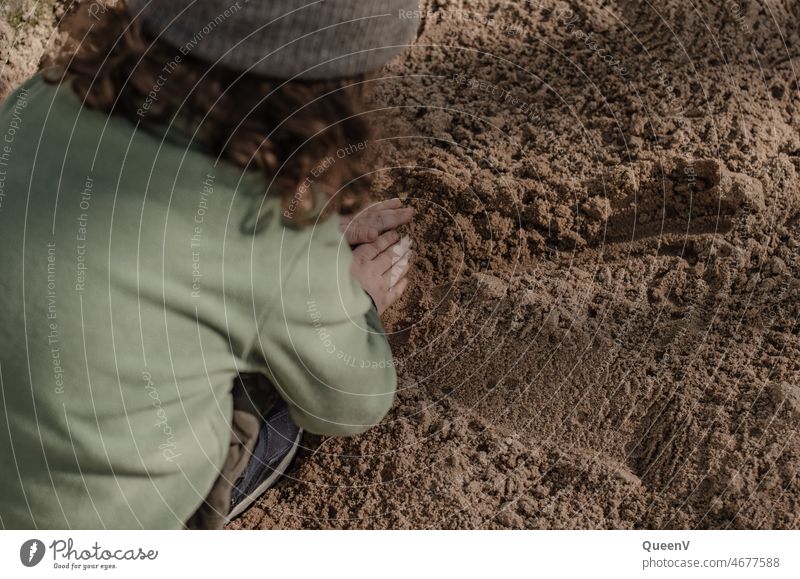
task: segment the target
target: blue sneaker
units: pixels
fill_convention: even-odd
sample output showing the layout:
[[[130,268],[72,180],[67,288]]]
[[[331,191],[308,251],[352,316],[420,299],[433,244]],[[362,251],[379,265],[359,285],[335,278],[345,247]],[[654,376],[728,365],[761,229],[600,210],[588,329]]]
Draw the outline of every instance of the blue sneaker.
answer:
[[[302,429],[293,423],[289,416],[287,404],[280,399],[266,416],[252,455],[244,471],[235,484],[231,494],[231,509],[227,517],[228,521],[240,515],[248,508],[285,473],[296,453],[302,436]]]

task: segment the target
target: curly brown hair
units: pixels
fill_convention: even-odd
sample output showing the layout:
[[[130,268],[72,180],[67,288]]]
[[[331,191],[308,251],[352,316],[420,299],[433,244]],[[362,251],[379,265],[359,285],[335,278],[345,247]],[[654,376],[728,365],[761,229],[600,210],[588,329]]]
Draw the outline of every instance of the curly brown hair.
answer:
[[[366,198],[371,182],[360,170],[364,147],[357,144],[367,142],[372,132],[362,114],[365,76],[323,81],[281,81],[235,71],[197,59],[162,41],[152,39],[136,19],[132,19],[123,1],[101,11],[83,15],[73,35],[83,39],[76,50],[65,49],[56,60],[58,72],[47,79],[51,82],[71,81],[74,89],[88,107],[123,116],[134,122],[168,124],[178,122],[195,138],[199,138],[209,152],[242,167],[261,170],[282,192],[284,214],[294,224],[305,224],[320,210],[309,186],[311,171],[341,149],[348,150],[347,163],[336,163],[325,176],[326,183],[336,188],[346,185],[339,194],[327,201],[325,212],[348,212],[361,205]]]

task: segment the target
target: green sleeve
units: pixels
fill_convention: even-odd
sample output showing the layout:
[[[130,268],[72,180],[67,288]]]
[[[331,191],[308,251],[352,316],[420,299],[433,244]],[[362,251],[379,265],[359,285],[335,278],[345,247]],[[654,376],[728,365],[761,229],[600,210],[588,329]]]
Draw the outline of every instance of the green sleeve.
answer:
[[[282,290],[259,327],[259,334],[254,351],[289,406],[292,418],[298,425],[312,433],[343,436],[359,434],[380,421],[387,413],[393,401],[396,385],[396,374],[390,348],[374,304],[349,272],[352,259],[351,249],[342,240],[333,219],[313,228],[310,239],[289,263],[281,265]]]

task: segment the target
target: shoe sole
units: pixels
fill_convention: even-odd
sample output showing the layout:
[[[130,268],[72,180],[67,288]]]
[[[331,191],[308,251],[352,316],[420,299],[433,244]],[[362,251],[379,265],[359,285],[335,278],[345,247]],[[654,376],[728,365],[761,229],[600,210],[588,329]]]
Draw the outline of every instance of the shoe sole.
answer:
[[[264,480],[255,490],[241,500],[231,511],[225,519],[225,524],[241,515],[245,511],[254,504],[257,499],[267,490],[274,485],[277,480],[283,475],[291,463],[297,452],[304,431],[300,429],[294,441],[290,450],[276,467],[271,475]]]

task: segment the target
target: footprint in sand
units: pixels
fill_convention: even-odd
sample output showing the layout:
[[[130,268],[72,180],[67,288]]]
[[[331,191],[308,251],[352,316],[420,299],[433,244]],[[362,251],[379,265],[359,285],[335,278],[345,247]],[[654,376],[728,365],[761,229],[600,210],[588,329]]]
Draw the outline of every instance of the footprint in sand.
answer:
[[[760,181],[743,174],[730,171],[718,160],[708,159],[696,160],[692,163],[684,159],[677,158],[657,163],[644,163],[639,167],[618,168],[589,184],[590,191],[596,192],[582,206],[585,236],[590,247],[597,247],[607,243],[622,243],[656,237],[678,237],[729,232],[737,219],[748,213],[761,211],[764,207],[764,193]]]

